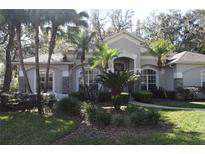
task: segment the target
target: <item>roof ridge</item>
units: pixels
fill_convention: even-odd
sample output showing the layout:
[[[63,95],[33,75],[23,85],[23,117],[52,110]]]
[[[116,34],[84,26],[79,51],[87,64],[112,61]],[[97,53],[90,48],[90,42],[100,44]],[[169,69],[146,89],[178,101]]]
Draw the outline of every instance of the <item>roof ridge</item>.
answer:
[[[182,56],[177,61],[181,60],[186,55],[187,51],[184,51],[182,52],[183,53]],[[183,52],[184,52],[184,53]]]

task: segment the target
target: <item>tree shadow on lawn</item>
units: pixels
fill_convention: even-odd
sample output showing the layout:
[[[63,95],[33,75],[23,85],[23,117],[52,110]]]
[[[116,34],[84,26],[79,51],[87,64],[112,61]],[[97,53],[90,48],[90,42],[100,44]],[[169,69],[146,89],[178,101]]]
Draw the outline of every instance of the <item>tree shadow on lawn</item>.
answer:
[[[72,128],[75,126],[74,122],[68,118],[49,116],[39,115],[36,113],[3,113],[5,114],[0,114],[0,144],[5,144],[3,145],[10,144],[48,144],[52,141],[56,139],[57,137],[61,136],[67,132]]]
[[[121,144],[136,145],[136,144],[141,145],[170,145],[168,144],[175,145],[188,145],[186,144],[194,145],[192,144],[196,145],[201,144],[201,145],[205,144],[205,138],[202,139],[201,136],[205,134],[202,133],[189,131],[187,132],[179,129],[175,129],[167,132],[153,134],[149,134],[148,136],[131,137],[126,137],[121,139]]]

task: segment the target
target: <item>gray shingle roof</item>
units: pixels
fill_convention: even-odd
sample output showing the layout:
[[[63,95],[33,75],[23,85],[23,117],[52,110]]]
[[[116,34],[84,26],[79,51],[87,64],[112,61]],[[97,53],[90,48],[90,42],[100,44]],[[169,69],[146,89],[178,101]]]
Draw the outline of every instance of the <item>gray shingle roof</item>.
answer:
[[[63,57],[64,57],[62,53],[54,53],[53,55],[52,53],[51,62],[52,63],[58,63],[63,62]],[[39,63],[47,63],[48,59],[48,54],[43,54],[39,55]],[[35,57],[28,57],[30,58],[25,58],[24,61],[24,63],[35,63]],[[67,57],[67,61],[65,62],[70,62],[72,63],[73,61],[74,60],[69,57]]]
[[[186,51],[176,54],[170,58],[169,57],[168,62],[167,64],[182,63],[191,63],[196,64],[201,63],[205,64],[205,55],[203,54],[196,53],[187,51]]]

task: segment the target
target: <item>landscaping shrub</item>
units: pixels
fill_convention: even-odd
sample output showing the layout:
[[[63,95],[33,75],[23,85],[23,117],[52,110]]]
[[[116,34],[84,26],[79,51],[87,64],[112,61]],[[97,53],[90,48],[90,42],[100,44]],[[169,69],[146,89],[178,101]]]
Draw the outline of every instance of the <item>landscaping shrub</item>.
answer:
[[[80,112],[80,104],[81,104],[79,100],[77,98],[73,97],[65,97],[63,98],[57,102],[56,110],[56,114],[61,115],[78,115]]]
[[[135,111],[144,111],[144,108],[133,104],[128,104],[127,106],[127,110],[128,114],[130,114]]]
[[[160,115],[158,111],[153,109],[149,109],[147,115],[148,113],[147,118],[148,118],[147,121],[148,123],[154,125],[158,124],[160,119]]]
[[[109,92],[99,92],[98,97],[98,101],[101,102],[110,102],[111,100],[111,93]]]
[[[125,126],[126,124],[125,116],[118,114],[116,116],[115,114],[112,118],[112,123],[114,126],[121,127]]]
[[[178,89],[177,87],[176,98],[178,100],[195,100],[197,97],[197,92],[199,91],[198,88],[193,87],[185,88],[179,87]]]
[[[96,122],[97,112],[97,110],[96,105],[95,107],[92,103],[88,102],[83,102],[81,106],[81,114],[85,119],[86,122],[92,123]]]
[[[85,96],[84,96],[83,92],[74,92],[69,94],[70,97],[74,97],[81,101],[84,101],[85,100]]]
[[[135,127],[140,125],[144,125],[145,124],[147,119],[148,119],[148,115],[144,112],[140,111],[135,111],[131,113],[130,116],[130,122],[131,126]]]
[[[130,125],[136,127],[134,126],[143,125],[154,125],[158,124],[158,123],[160,119],[160,115],[158,111],[153,109],[149,109],[141,107],[142,108],[135,108],[135,112],[133,106],[132,108],[133,108],[129,115],[130,121]]]
[[[110,125],[112,116],[110,113],[102,112],[98,112],[96,118],[96,122],[98,126],[102,127]]]
[[[132,93],[132,97],[134,97],[134,99],[140,101],[149,103],[149,101],[150,103],[153,97],[153,93],[149,91],[140,91],[138,92]]]

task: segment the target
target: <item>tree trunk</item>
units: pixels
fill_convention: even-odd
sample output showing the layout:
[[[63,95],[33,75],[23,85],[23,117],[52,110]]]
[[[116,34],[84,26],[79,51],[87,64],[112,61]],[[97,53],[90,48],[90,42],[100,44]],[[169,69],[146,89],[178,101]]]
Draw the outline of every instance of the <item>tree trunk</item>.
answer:
[[[13,48],[13,44],[15,35],[15,27],[11,24],[9,24],[8,27],[9,38],[8,43],[6,47],[6,62],[5,73],[4,78],[3,91],[5,92],[9,92],[10,88],[10,86],[12,75],[12,71],[11,56],[11,52]]]
[[[35,27],[35,54],[36,70],[36,85],[37,97],[36,102],[37,100],[38,113],[41,114],[42,114],[43,111],[41,101],[41,95],[40,91],[41,89],[40,84],[40,80],[39,65],[39,24],[36,24]]]
[[[85,70],[83,63],[83,61],[81,61],[81,65],[83,78],[83,92],[85,96],[89,98],[89,96],[88,87],[86,83]]]
[[[26,87],[29,93],[33,93],[32,92],[29,82],[28,78],[24,64],[23,57],[23,53],[21,47],[21,25],[20,23],[16,25],[16,29],[17,41],[17,49],[19,52],[19,56],[20,62],[24,77],[26,85]]]
[[[48,80],[50,65],[51,59],[55,46],[56,42],[56,38],[58,26],[52,26],[52,33],[51,38],[49,44],[48,59],[46,73],[46,77],[44,91],[46,94],[48,87]]]

